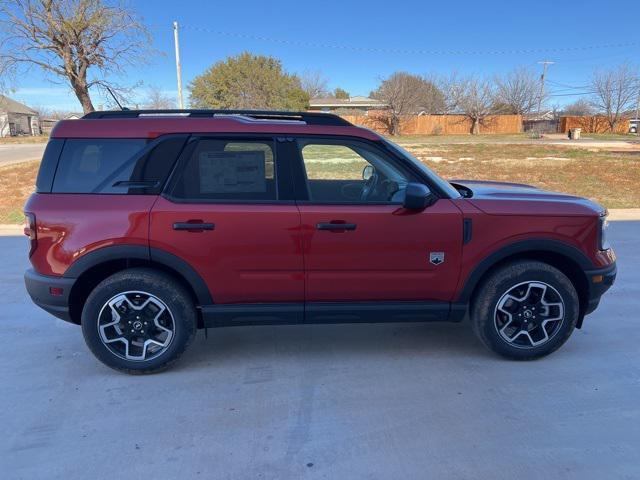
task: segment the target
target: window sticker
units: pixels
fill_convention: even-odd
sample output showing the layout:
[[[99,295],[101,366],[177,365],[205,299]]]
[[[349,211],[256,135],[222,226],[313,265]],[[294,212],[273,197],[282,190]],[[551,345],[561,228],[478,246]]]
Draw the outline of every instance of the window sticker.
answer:
[[[264,151],[250,151],[232,152],[206,151],[199,154],[200,191],[202,194],[211,193],[263,193],[267,191],[265,172],[265,158]]]

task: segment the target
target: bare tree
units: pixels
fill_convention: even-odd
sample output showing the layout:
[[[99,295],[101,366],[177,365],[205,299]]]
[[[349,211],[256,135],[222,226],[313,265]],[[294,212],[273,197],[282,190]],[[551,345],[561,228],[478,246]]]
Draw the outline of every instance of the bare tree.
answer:
[[[174,100],[163,92],[159,87],[155,86],[150,86],[147,90],[146,100],[144,104],[144,109],[158,110],[176,109],[176,104]]]
[[[110,4],[104,0],[0,0],[0,35],[3,41],[0,47],[0,76],[34,66],[69,83],[80,103],[85,113],[95,111],[89,89],[109,87],[117,93],[122,91],[112,80],[113,76],[121,76],[125,67],[143,62],[148,52],[151,38],[147,30],[134,13],[117,0]]]
[[[301,87],[307,93],[311,99],[325,97],[329,96],[328,81],[321,71],[317,70],[313,71],[304,71],[300,77]]]
[[[573,116],[586,116],[593,115],[594,111],[592,104],[588,101],[584,99],[580,99],[564,107],[563,112],[564,115]]]
[[[501,113],[522,115],[530,113],[536,109],[539,102],[544,103],[545,97],[540,101],[541,91],[539,77],[535,72],[529,69],[520,67],[513,70],[503,77],[495,77],[495,83],[496,87],[495,98],[496,110]]]
[[[637,71],[625,63],[613,69],[604,71],[596,71],[593,76],[591,82],[591,86],[593,91],[592,104],[597,110],[606,116],[610,131],[615,131],[619,123],[623,118],[625,113],[632,108],[640,87],[640,83]]]
[[[422,112],[433,113],[440,113],[445,107],[445,96],[434,83],[424,78],[404,72],[396,72],[382,82],[376,90],[371,93],[372,97],[384,103],[388,108],[390,124],[390,133],[396,135],[400,133],[400,120],[403,115]]]
[[[485,124],[488,116],[494,113],[494,107],[496,96],[493,83],[485,79],[481,79],[476,77],[468,77],[459,79],[454,75],[448,80],[444,80],[443,86],[447,99],[448,110],[462,114],[471,120],[472,126],[471,133],[475,135],[480,133],[480,127]]]

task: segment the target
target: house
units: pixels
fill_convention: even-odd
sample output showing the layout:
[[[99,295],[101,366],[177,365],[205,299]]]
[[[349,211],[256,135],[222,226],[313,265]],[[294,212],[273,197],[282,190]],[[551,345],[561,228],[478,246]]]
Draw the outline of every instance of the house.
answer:
[[[25,105],[0,94],[0,137],[27,135],[41,135],[39,113]]]
[[[48,136],[57,123],[62,119],[69,120],[73,120],[82,118],[83,113],[77,113],[73,112],[68,114],[63,117],[59,116],[54,118],[46,117],[48,118],[41,118],[40,121],[42,134]]]
[[[378,110],[383,109],[387,106],[383,102],[364,96],[354,96],[347,99],[329,98],[315,98],[310,100],[310,104],[309,111],[333,112],[337,110],[358,110],[365,114],[370,110]]]
[[[556,133],[558,131],[559,123],[559,118],[554,110],[546,110],[548,111],[543,111],[531,113],[524,115],[522,119],[524,132],[552,133]]]

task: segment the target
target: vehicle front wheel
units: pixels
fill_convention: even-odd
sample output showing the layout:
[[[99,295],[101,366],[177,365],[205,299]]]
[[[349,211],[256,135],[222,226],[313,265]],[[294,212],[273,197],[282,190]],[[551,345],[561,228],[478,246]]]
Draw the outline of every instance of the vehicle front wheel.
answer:
[[[81,321],[84,338],[89,348],[100,361],[114,369],[133,374],[153,373],[165,369],[178,359],[194,338],[197,326],[197,315],[194,303],[186,290],[169,275],[148,268],[135,268],[116,273],[99,283],[89,296],[83,308]]]
[[[482,342],[491,350],[505,357],[521,360],[531,360],[550,354],[565,343],[573,331],[579,318],[579,301],[577,293],[571,281],[559,270],[545,263],[534,261],[516,261],[505,265],[490,274],[480,287],[472,302],[471,309],[471,318],[473,329]]]

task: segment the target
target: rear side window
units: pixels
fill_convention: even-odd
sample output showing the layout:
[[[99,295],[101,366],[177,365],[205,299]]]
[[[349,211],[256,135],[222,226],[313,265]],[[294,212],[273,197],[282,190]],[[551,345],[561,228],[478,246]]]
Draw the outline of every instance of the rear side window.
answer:
[[[67,139],[62,150],[53,182],[52,193],[119,194],[150,194],[159,192],[186,140],[186,136],[171,136],[149,146],[147,139]]]
[[[268,201],[277,199],[277,192],[275,174],[275,158],[272,142],[267,140],[201,139],[195,146],[187,159],[171,190],[171,197],[191,201]]]

